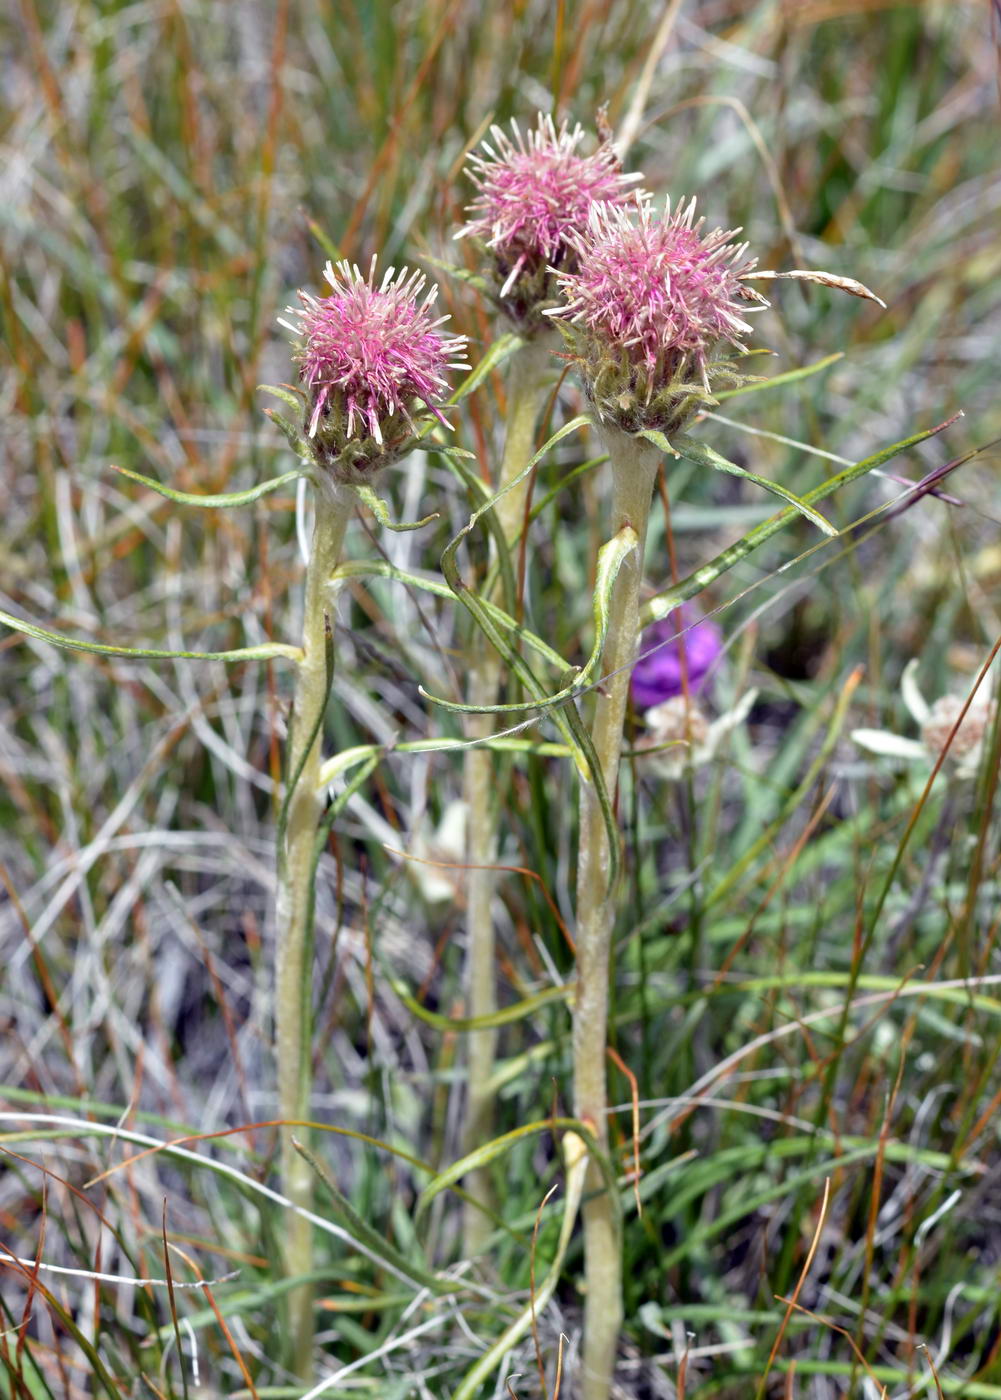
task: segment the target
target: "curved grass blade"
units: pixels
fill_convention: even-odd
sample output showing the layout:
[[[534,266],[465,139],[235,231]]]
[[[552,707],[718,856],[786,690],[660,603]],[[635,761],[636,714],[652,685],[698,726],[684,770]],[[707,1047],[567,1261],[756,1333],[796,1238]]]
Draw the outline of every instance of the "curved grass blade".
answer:
[[[390,1268],[438,1296],[453,1294],[463,1290],[462,1284],[442,1279],[419,1262],[411,1260],[392,1245],[360,1216],[346,1196],[338,1188],[327,1168],[317,1156],[294,1137],[293,1147],[316,1174],[326,1191],[336,1214],[344,1228],[364,1245],[371,1256],[383,1259]]]
[[[455,596],[465,607],[513,674],[519,678],[530,696],[550,709],[554,721],[572,752],[578,769],[586,771],[565,716],[551,706],[540,683],[519,651],[509,644],[481,599],[467,587],[458,570],[456,555],[461,542],[473,529],[481,516],[489,511],[497,499],[525,479],[551,447],[570,434],[590,422],[585,415],[580,415],[559,429],[532,457],[520,473],[498,493],[474,513],[445,549],[441,561],[442,571]],[[426,693],[422,687],[420,692],[433,702],[438,703],[437,698]],[[504,542],[498,557],[503,558],[508,554]],[[447,701],[445,707],[451,709],[463,709]]]
[[[573,676],[561,689],[540,699],[480,706],[474,706],[435,697],[422,689],[423,694],[445,709],[463,713],[521,713],[547,709],[566,704],[590,685],[602,654],[608,626],[608,610],[612,589],[623,560],[636,548],[636,535],[632,527],[626,526],[599,551],[593,607],[595,622],[595,639],[588,660],[582,668],[568,668]],[[482,605],[482,600],[476,598],[476,604],[467,601],[467,606]]]
[[[750,481],[786,501],[827,536],[835,537],[840,533],[825,517],[815,510],[805,501],[777,483],[742,468],[722,456],[709,446],[685,434],[680,434],[672,441],[676,452],[697,465],[709,467]]]
[[[620,833],[600,762],[590,733],[583,723],[575,706],[569,706],[565,712],[569,726],[577,741],[582,755],[587,778],[592,782],[599,803],[608,843],[609,864],[607,888],[610,892],[617,884],[620,871]]]
[[[471,1400],[480,1393],[483,1384],[529,1329],[535,1325],[538,1315],[549,1303],[557,1286],[582,1198],[588,1157],[586,1145],[577,1133],[569,1131],[564,1138],[563,1145],[566,1168],[566,1193],[561,1227],[553,1260],[541,1285],[531,1298],[529,1304],[466,1374],[452,1400]]]
[[[406,742],[392,745],[361,745],[344,750],[325,761],[321,768],[317,790],[321,790],[347,771],[372,757],[383,758],[391,754],[461,752],[471,748],[484,747],[496,752],[516,752],[548,757],[570,757],[570,751],[566,745],[550,741],[516,738],[508,732],[469,740],[446,737]]]
[[[477,1017],[450,1017],[443,1014],[429,1011],[407,992],[400,981],[392,981],[391,985],[395,994],[406,1008],[415,1018],[439,1031],[450,1033],[461,1033],[500,1027],[515,1023],[545,1006],[555,1002],[572,1000],[574,994],[572,986],[558,986],[549,988],[512,1005],[506,1006],[488,1015]]]
[[[494,554],[499,568],[503,606],[513,614],[516,594],[515,578],[510,549],[497,515],[491,508],[498,497],[491,496],[489,490],[477,472],[465,462],[456,459],[452,465],[453,472],[466,488],[474,500],[479,497],[482,503],[474,512],[468,523],[455,539],[464,538],[471,530],[475,522],[485,516],[487,530],[492,537]],[[451,580],[445,566],[445,556],[454,557],[454,539],[447,547],[442,559],[442,570],[451,585]]]
[[[567,476],[542,497],[532,508],[529,518],[529,523],[534,522],[567,486],[581,476],[608,461],[608,453],[603,453],[579,464],[570,471]],[[512,540],[512,544],[520,540],[521,532],[520,528]]]
[[[415,1226],[419,1223],[436,1196],[449,1189],[465,1176],[501,1156],[526,1138],[543,1133],[554,1133],[558,1130],[569,1131],[579,1136],[586,1144],[587,1150],[601,1166],[607,1182],[616,1200],[618,1196],[614,1175],[606,1154],[601,1151],[593,1135],[584,1124],[575,1118],[563,1117],[551,1117],[522,1125],[484,1144],[450,1164],[445,1170],[437,1174],[422,1191],[417,1201],[414,1212]]]
[[[279,386],[267,384],[259,384],[257,389],[281,400],[301,415],[306,401],[305,397],[288,386]]]
[[[140,483],[158,494],[179,504],[207,508],[227,508],[247,505],[303,477],[309,477],[313,473],[307,468],[295,469],[244,491],[229,493],[203,494],[178,491],[143,475],[126,468],[110,463],[111,470]]]
[[[112,1400],[121,1400],[121,1392],[90,1339],[76,1323],[71,1313],[45,1285],[39,1278],[33,1277],[25,1267],[19,1264],[12,1252],[5,1246],[0,1246],[0,1257],[6,1256],[4,1262],[17,1269],[27,1276],[33,1290],[43,1298],[46,1305],[59,1320],[86,1358],[95,1379],[99,1381]]]
[[[301,661],[303,654],[300,648],[284,644],[273,643],[216,652],[186,651],[123,647],[100,643],[86,642],[43,628],[0,610],[0,621],[13,630],[64,649],[124,659],[180,659],[230,661],[265,660],[279,658]]]

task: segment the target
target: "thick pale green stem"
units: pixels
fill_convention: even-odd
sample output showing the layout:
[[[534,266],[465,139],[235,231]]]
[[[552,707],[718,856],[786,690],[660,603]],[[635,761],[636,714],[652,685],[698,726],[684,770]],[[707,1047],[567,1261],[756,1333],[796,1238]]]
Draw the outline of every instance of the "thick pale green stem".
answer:
[[[577,892],[577,982],[573,1030],[575,1115],[590,1126],[603,1149],[607,1144],[606,1056],[610,951],[616,908],[615,891],[609,888],[610,854],[608,836],[593,784],[582,784]],[[631,524],[639,539],[635,550],[623,563],[615,581],[601,668],[606,679],[597,693],[592,740],[610,800],[614,802],[631,670],[637,647],[639,599],[647,524],[660,453],[652,445],[608,427],[604,432],[613,473],[613,512],[611,535]],[[586,1300],[585,1305],[582,1400],[608,1400],[622,1318],[622,1260],[616,1209],[597,1163],[589,1163],[584,1207]]]
[[[467,846],[467,919],[468,941],[467,972],[468,1014],[472,1017],[490,1015],[496,1008],[495,933],[492,914],[497,850],[498,799],[494,756],[488,749],[470,749],[464,759],[464,794],[468,809]],[[496,490],[502,489],[524,468],[533,453],[535,426],[546,393],[545,372],[551,357],[548,334],[521,346],[512,359],[508,392],[508,419],[504,450]],[[473,1032],[468,1036],[467,1097],[463,1136],[463,1151],[468,1153],[491,1138],[493,1130],[493,1093],[486,1088],[494,1067],[497,1033],[491,1029]],[[503,662],[479,631],[473,639],[467,702],[485,706],[497,702],[503,678]],[[509,491],[494,507],[506,540],[511,543],[522,527],[529,481]],[[469,1258],[482,1253],[492,1226],[487,1215],[469,1203],[464,1211],[463,1252]],[[465,1184],[471,1195],[488,1206],[493,1206],[489,1169],[471,1173]],[[470,715],[467,727],[468,738],[482,738],[494,731],[496,715]]]
[[[332,604],[326,584],[337,564],[354,501],[347,491],[327,487],[316,493],[316,516],[305,588],[302,660],[298,668],[287,770],[289,782],[299,773],[289,800],[283,848],[278,853],[278,879],[275,1003],[279,1117],[295,1121],[310,1117],[311,1072],[312,980],[310,967],[313,854],[323,805],[318,789],[322,751],[322,720],[329,688],[327,637],[333,630]],[[288,1294],[288,1314],[293,1368],[301,1378],[308,1379],[312,1370],[313,1324],[312,1286],[303,1285]],[[282,1129],[281,1166],[284,1193],[298,1206],[309,1210],[312,1199],[311,1169],[293,1148],[292,1136],[309,1141],[304,1128]],[[298,1214],[286,1221],[285,1265],[288,1276],[306,1275],[312,1267],[312,1226]]]

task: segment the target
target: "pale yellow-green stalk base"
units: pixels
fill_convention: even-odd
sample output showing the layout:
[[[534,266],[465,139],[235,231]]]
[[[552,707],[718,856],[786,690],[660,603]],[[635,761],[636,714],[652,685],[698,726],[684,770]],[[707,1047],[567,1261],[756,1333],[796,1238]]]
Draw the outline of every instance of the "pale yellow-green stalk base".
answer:
[[[494,756],[488,749],[469,749],[464,758],[464,794],[468,809],[466,882],[468,947],[466,974],[469,1017],[490,1016],[496,1009],[496,945],[492,906],[496,880],[498,798]],[[550,333],[522,345],[511,358],[507,430],[497,486],[498,491],[513,481],[532,456],[536,421],[546,394],[546,371],[552,360]],[[470,1032],[468,1042],[466,1111],[463,1129],[463,1154],[470,1153],[491,1139],[494,1126],[494,1093],[489,1084],[495,1064],[497,1033],[493,1028]],[[472,640],[472,659],[467,702],[486,706],[497,701],[504,675],[503,661],[479,632]],[[512,542],[522,528],[529,485],[527,480],[507,492],[494,507],[506,541]],[[475,1205],[466,1202],[463,1219],[463,1254],[471,1259],[483,1253],[493,1227],[488,1215]],[[489,1167],[470,1172],[465,1184],[472,1198],[493,1209],[495,1203]],[[494,732],[497,715],[469,715],[467,737],[482,738]]]
[[[577,983],[573,1030],[575,1115],[591,1127],[601,1148],[607,1148],[606,1052],[611,940],[616,908],[615,891],[609,889],[611,855],[607,833],[592,783],[582,784],[577,892]],[[610,799],[614,803],[632,663],[636,652],[645,536],[660,453],[652,445],[608,427],[604,431],[612,466],[613,496],[611,535],[630,525],[637,534],[636,548],[622,563],[614,584],[601,668],[605,680],[596,696],[592,741]],[[597,1162],[589,1161],[583,1206],[586,1287],[581,1400],[608,1400],[622,1320],[622,1264],[617,1211]]]
[[[332,602],[326,585],[338,561],[354,498],[341,489],[325,486],[315,494],[316,514],[304,599],[303,656],[297,674],[288,765],[288,782],[301,769],[289,802],[284,847],[279,853],[275,1001],[279,1117],[298,1123],[310,1117],[311,1009],[311,974],[306,959],[311,942],[310,917],[314,849],[322,808],[319,779],[322,751],[322,717],[328,694],[327,631],[333,628]],[[287,1304],[292,1366],[295,1374],[307,1381],[313,1370],[313,1289],[308,1283],[289,1292]],[[311,1209],[313,1191],[312,1172],[293,1146],[292,1137],[308,1143],[306,1128],[282,1128],[281,1167],[284,1194],[301,1209]],[[308,1274],[312,1266],[312,1225],[300,1215],[292,1213],[286,1225],[285,1268],[289,1278]]]

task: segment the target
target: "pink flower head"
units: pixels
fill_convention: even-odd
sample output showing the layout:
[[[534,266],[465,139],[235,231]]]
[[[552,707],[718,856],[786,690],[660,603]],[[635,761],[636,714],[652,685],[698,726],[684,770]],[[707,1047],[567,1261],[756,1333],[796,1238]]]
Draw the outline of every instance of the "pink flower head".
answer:
[[[584,230],[593,205],[600,201],[612,208],[630,198],[630,186],[642,176],[623,173],[614,147],[607,140],[589,157],[577,151],[586,134],[578,124],[571,131],[565,121],[557,129],[551,116],[540,114],[535,128],[524,138],[516,122],[512,121],[513,141],[498,125],[491,128],[493,145],[483,142],[482,153],[469,156],[469,173],[479,192],[466,210],[471,218],[455,237],[472,236],[492,250],[498,301],[517,324],[538,323],[538,303],[553,299],[552,270],[574,264],[571,238]]]
[[[343,480],[357,480],[397,457],[415,432],[415,418],[429,413],[448,427],[440,407],[450,392],[445,370],[469,368],[461,358],[466,337],[442,338],[437,329],[450,317],[432,315],[439,288],[432,286],[425,293],[426,279],[421,272],[389,267],[376,284],[376,257],[372,258],[367,278],[350,262],[327,263],[324,275],[333,292],[323,299],[299,290],[300,308],[286,308],[295,321],[280,320],[302,343],[296,354],[306,394],[309,436],[318,460]]]
[[[743,350],[741,337],[752,329],[743,318],[751,303],[768,304],[741,281],[757,264],[746,256],[748,244],[731,242],[738,230],[702,232],[703,218],[694,223],[695,199],[656,219],[646,201],[636,200],[629,208],[600,206],[593,209],[586,229],[571,239],[578,260],[576,269],[558,269],[556,277],[567,303],[546,313],[560,320],[572,360],[578,364],[600,417],[609,418],[627,431],[653,427],[666,431],[680,426],[703,401],[711,400],[710,379],[734,374],[726,362],[710,358],[721,340]]]

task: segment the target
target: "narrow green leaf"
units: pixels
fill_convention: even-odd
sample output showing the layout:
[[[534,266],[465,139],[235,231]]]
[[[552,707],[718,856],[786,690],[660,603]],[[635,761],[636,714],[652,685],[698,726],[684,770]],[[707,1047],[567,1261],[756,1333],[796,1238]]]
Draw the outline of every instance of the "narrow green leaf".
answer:
[[[593,785],[599,804],[608,841],[609,863],[607,890],[614,889],[618,881],[621,863],[620,848],[621,837],[599,759],[590,733],[584,724],[575,705],[571,705],[565,710],[568,726],[577,743],[581,756],[578,769]]]
[[[473,501],[480,500],[481,504],[477,506],[467,525],[457,538],[461,538],[472,529],[475,522],[484,517],[486,529],[492,538],[500,581],[500,593],[502,604],[511,613],[515,607],[516,587],[511,550],[505,537],[500,521],[492,507],[496,499],[473,465],[456,458],[453,465],[453,473],[465,486]],[[454,555],[454,539],[445,550],[450,559]],[[496,590],[488,583],[484,589],[484,595],[488,596]],[[447,576],[444,555],[442,560],[443,572]],[[454,576],[458,577],[457,568]]]
[[[246,505],[276,491],[298,479],[312,475],[308,468],[299,468],[240,492],[212,494],[189,493],[175,490],[129,469],[111,464],[112,470],[141,484],[178,504],[208,508],[226,508]]]
[[[472,271],[441,258],[435,256],[426,251],[421,253],[421,261],[438,269],[455,280],[466,284],[485,294],[489,292],[489,284],[487,280],[482,274]]]
[[[806,518],[830,537],[836,537],[840,532],[806,502],[779,484],[744,469],[726,459],[709,446],[685,434],[678,434],[674,440],[677,453],[698,465],[705,466],[748,480],[787,501]]]
[[[312,454],[308,441],[303,435],[298,425],[277,410],[269,408],[265,410],[266,416],[280,428],[293,451],[307,463],[312,462]]]
[[[433,442],[427,446],[426,450],[434,452],[435,454],[446,458],[461,459],[476,459],[476,454],[468,450],[453,446],[447,446]]]
[[[344,750],[325,761],[321,768],[318,783],[319,792],[346,772],[373,757],[382,758],[390,754],[463,752],[468,749],[480,747],[503,753],[511,752],[563,758],[571,756],[566,745],[554,742],[518,738],[505,733],[471,740],[457,739],[448,737],[399,743],[389,747],[382,745],[360,745]]]
[[[355,493],[366,507],[374,514],[381,525],[394,532],[409,532],[419,529],[440,517],[439,513],[435,512],[417,521],[411,522],[395,522],[391,519],[386,502],[368,485],[362,484],[354,487]]]
[[[798,512],[791,506],[778,512],[751,530],[747,534],[682,580],[652,597],[641,611],[641,626],[665,617],[681,603],[695,596],[797,517]],[[900,453],[940,433],[956,421],[960,414],[956,414],[934,427],[914,434],[887,447],[849,467],[805,494],[804,501],[811,504],[825,498],[845,485],[865,475]]]
[[[642,429],[635,435],[649,441],[667,455],[677,458],[682,454],[673,446],[664,433],[656,429]]]
[[[330,260],[334,263],[341,261],[342,257],[341,251],[318,222],[312,218],[306,218],[306,225],[312,235]]]
[[[288,387],[265,384],[256,385],[259,392],[264,392],[283,401],[301,415],[304,409],[304,399]]]
[[[485,608],[482,600],[466,586],[459,573],[456,558],[460,544],[469,535],[483,515],[489,512],[500,498],[524,480],[551,448],[564,438],[591,422],[586,415],[579,415],[560,428],[537,451],[522,470],[498,493],[490,498],[471,515],[467,523],[448,544],[441,558],[442,571],[454,594],[467,609],[511,670],[520,677],[529,694],[540,704],[482,707],[482,712],[504,712],[510,708],[522,711],[535,708],[552,708],[553,701],[544,692],[522,656],[510,646],[495,625],[489,609]],[[422,691],[431,700],[447,708],[464,712],[470,708],[441,700]],[[571,748],[576,748],[564,724],[558,716],[554,716]],[[497,558],[509,560],[506,542],[500,539]],[[564,701],[573,693],[572,688],[559,698]]]
[[[591,655],[581,673],[581,680],[590,677],[597,665],[603,651],[608,629],[613,592],[619,571],[627,558],[638,548],[639,542],[635,529],[627,524],[622,527],[613,538],[602,547],[598,554],[593,602],[593,613],[595,624],[595,640]]]
[[[559,494],[581,476],[608,461],[608,454],[604,453],[596,457],[588,459],[576,466],[532,507],[529,519],[530,523],[534,522],[545,510]],[[512,540],[512,545],[520,539],[521,533],[520,529]]]
[[[448,402],[454,406],[473,393],[488,376],[525,343],[523,338],[514,333],[506,333],[500,337],[491,345],[483,357],[453,393]]]
[[[0,610],[0,621],[13,630],[64,649],[127,659],[176,659],[238,661],[283,658],[300,661],[304,655],[299,647],[273,643],[218,652],[180,651],[160,649],[130,648],[84,641],[40,627]]]
[[[582,669],[569,668],[561,661],[564,671],[571,670],[574,678],[551,695],[537,695],[535,699],[481,706],[476,706],[445,700],[421,691],[442,708],[461,713],[524,713],[563,705],[587,688],[597,670],[607,633],[610,599],[615,580],[623,562],[637,546],[637,536],[631,526],[625,526],[614,538],[603,546],[598,556],[596,584],[593,603],[595,623],[595,639],[588,659]],[[483,600],[467,591],[462,600],[470,610],[483,608]],[[449,574],[443,559],[443,571]]]
[[[720,402],[741,396],[793,383],[807,378],[826,369],[844,357],[844,352],[836,352],[811,365],[801,367],[728,390],[714,390],[714,397]]]
[[[488,1164],[509,1151],[524,1139],[544,1133],[555,1133],[559,1130],[574,1132],[587,1142],[589,1149],[595,1151],[595,1156],[605,1156],[598,1151],[594,1137],[580,1121],[573,1118],[553,1117],[522,1125],[480,1146],[451,1164],[431,1180],[421,1193],[414,1211],[415,1223],[419,1222],[436,1196],[451,1187],[470,1172]]]
[[[453,600],[455,595],[451,587],[434,577],[408,573],[383,560],[345,561],[332,574],[332,579],[365,576],[380,577],[399,581],[407,586],[423,590],[441,598]],[[561,672],[567,670],[567,662],[541,638],[518,622],[497,605],[481,599],[484,609],[494,623],[503,630],[518,634],[518,639]]]
[[[391,984],[397,997],[415,1018],[439,1031],[449,1033],[465,1033],[513,1024],[549,1004],[561,1001],[572,1001],[574,989],[570,986],[550,987],[541,992],[489,1014],[477,1017],[453,1017],[430,1011],[408,993],[401,982],[394,980]]]

